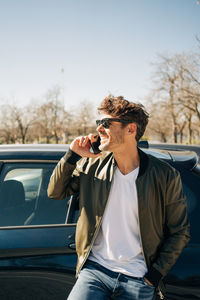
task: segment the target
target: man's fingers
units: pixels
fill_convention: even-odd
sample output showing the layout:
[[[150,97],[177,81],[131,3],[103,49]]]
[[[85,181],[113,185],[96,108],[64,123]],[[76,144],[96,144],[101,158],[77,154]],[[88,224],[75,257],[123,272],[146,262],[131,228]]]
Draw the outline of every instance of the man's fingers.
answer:
[[[88,136],[82,136],[79,141],[79,146],[81,147],[85,147],[87,144],[89,139]]]
[[[88,144],[89,138],[90,137],[86,136],[83,141],[83,146],[86,146]]]
[[[79,137],[78,137],[71,143],[70,148],[73,151],[83,157],[97,158],[97,157],[101,155],[102,154],[94,154],[94,153],[90,151],[91,146],[90,142],[90,138],[87,136],[81,136]]]
[[[83,136],[79,138],[79,146],[81,147],[84,140],[84,137]]]
[[[92,143],[97,141],[98,139],[98,134],[91,134],[91,132],[88,136],[89,138]]]

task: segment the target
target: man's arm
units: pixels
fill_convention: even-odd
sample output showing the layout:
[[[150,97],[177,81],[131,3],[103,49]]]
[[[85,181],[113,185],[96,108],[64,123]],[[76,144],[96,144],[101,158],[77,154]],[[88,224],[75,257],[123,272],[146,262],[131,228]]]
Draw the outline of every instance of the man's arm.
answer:
[[[50,180],[47,192],[49,198],[58,199],[64,199],[69,196],[79,191],[79,170],[75,164],[83,157],[97,157],[102,154],[95,154],[90,151],[91,145],[88,136],[83,136],[77,138],[71,143],[69,151],[65,155],[59,162],[54,170]]]
[[[51,176],[47,191],[49,199],[50,198],[61,200],[79,191],[79,172],[77,168],[76,169],[76,164],[81,157],[71,150],[69,148],[69,150],[65,155],[58,163]]]

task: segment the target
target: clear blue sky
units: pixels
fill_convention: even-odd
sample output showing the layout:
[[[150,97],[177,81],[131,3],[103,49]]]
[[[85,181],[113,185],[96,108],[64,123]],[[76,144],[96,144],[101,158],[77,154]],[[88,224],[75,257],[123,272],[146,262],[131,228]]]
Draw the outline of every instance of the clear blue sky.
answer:
[[[152,69],[151,62],[155,61],[157,53],[169,54],[194,51],[200,51],[195,36],[200,36],[200,7],[195,0],[0,0],[0,99],[14,100],[21,106],[25,105],[34,99],[41,99],[49,89],[56,85],[60,85],[64,90],[64,100],[67,107],[74,105],[86,100],[97,104],[110,93],[117,95],[122,95],[131,100],[135,99],[142,102],[151,87],[151,81]]]

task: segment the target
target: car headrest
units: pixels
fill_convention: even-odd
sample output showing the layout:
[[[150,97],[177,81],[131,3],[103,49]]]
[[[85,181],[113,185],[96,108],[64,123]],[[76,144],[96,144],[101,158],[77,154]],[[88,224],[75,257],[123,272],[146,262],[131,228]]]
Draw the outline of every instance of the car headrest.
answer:
[[[16,207],[25,203],[25,193],[24,188],[22,183],[16,180],[8,180],[3,182],[0,188],[0,199],[1,207],[4,208],[9,208]]]

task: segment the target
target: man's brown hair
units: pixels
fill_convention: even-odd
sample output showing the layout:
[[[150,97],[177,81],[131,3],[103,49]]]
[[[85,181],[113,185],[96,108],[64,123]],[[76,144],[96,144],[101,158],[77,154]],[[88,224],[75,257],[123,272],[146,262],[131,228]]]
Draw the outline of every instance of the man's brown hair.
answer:
[[[117,117],[132,121],[137,124],[137,125],[136,141],[140,141],[139,140],[143,135],[145,131],[148,121],[149,116],[147,112],[145,110],[143,105],[138,103],[130,102],[127,100],[122,96],[115,97],[112,95],[110,95],[104,99],[101,104],[99,108],[98,106],[98,111],[101,112],[108,114],[114,117]],[[122,126],[126,126],[128,124],[122,124]]]

